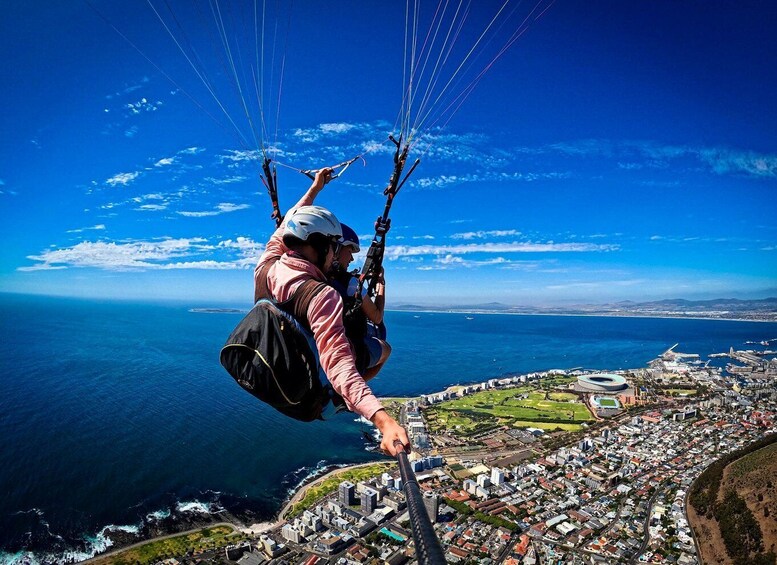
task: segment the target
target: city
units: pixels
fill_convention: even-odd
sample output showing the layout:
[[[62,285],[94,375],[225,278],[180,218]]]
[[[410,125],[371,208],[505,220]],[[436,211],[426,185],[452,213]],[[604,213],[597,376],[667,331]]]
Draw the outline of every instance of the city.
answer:
[[[689,522],[687,501],[693,482],[714,460],[775,432],[777,359],[766,360],[771,351],[728,351],[731,361],[724,370],[701,362],[695,354],[678,353],[672,347],[645,368],[615,374],[557,370],[491,380],[417,398],[394,401],[413,442],[412,465],[424,494],[424,503],[444,549],[446,560],[452,563],[676,563],[684,565],[700,562],[698,542]],[[163,561],[167,563],[236,562],[245,565],[268,563],[387,563],[391,565],[414,562],[414,547],[399,473],[385,471],[365,480],[337,482],[337,488],[310,504],[293,506],[283,522],[268,530],[243,529],[242,542]],[[427,421],[437,408],[466,398],[471,407],[483,393],[522,404],[533,402],[527,387],[545,387],[540,400],[530,406],[557,408],[565,402],[575,406],[551,416],[568,412],[574,424],[542,423],[542,413],[535,426],[517,429],[501,424],[505,419],[477,419],[474,428],[460,425],[430,431]],[[577,405],[584,405],[591,413],[582,418]]]

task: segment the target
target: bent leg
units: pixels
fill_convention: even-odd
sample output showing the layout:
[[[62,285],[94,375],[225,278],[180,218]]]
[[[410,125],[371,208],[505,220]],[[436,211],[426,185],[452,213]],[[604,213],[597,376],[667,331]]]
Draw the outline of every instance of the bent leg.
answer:
[[[391,346],[385,341],[375,338],[367,338],[369,351],[370,351],[370,362],[368,367],[363,376],[364,380],[367,381],[375,377],[388,359],[392,350]]]

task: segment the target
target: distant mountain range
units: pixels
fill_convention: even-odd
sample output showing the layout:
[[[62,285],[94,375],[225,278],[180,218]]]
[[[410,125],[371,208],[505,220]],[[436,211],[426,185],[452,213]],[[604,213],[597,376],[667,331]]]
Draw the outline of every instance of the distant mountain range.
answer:
[[[625,301],[608,304],[588,304],[561,306],[512,306],[497,302],[467,305],[445,306],[436,306],[404,304],[393,307],[394,310],[412,311],[532,314],[585,315],[676,317],[734,319],[777,321],[777,298],[774,297],[756,300],[745,300],[723,298],[697,301],[681,299],[672,299],[644,302]]]

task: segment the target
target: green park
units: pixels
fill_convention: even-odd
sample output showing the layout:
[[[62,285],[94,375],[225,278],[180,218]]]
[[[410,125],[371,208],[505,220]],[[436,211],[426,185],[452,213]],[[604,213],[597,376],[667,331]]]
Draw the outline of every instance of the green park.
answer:
[[[229,525],[224,524],[166,537],[131,547],[117,553],[98,558],[93,562],[99,565],[130,565],[155,563],[165,559],[190,555],[194,555],[224,547],[228,545],[238,543],[246,539],[245,535]]]
[[[565,431],[579,431],[582,424],[594,419],[585,404],[573,393],[544,390],[540,390],[530,385],[517,388],[483,391],[440,403],[426,409],[425,416],[431,433],[451,433],[463,436],[471,436],[496,426],[507,426],[511,428],[534,427],[548,430],[561,429]]]

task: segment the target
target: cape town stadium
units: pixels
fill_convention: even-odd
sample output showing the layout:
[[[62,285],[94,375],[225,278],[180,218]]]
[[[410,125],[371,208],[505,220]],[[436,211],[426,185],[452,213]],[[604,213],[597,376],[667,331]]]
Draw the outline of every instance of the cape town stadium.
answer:
[[[578,376],[578,385],[580,389],[592,392],[617,392],[627,389],[628,385],[624,377],[616,374],[608,373],[596,373],[598,374],[582,375]]]

